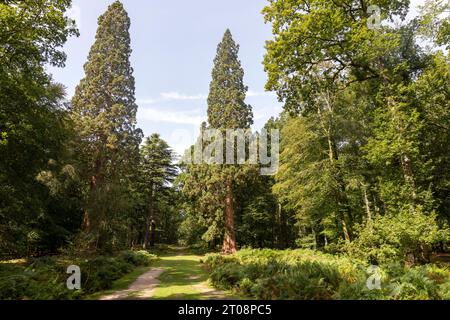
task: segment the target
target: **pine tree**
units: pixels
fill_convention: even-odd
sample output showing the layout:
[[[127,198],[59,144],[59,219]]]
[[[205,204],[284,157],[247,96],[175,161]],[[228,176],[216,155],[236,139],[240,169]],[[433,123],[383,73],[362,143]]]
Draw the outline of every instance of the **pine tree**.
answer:
[[[177,173],[176,167],[172,164],[173,158],[173,152],[165,141],[161,139],[158,134],[154,134],[147,138],[145,143],[141,149],[141,163],[140,167],[141,175],[141,179],[143,183],[143,190],[147,196],[147,209],[146,226],[143,247],[147,248],[148,245],[153,246],[154,242],[151,238],[150,229],[151,224],[155,217],[156,212],[155,208],[157,203],[169,189],[170,184],[173,183]]]
[[[137,106],[135,102],[135,82],[130,61],[131,52],[129,31],[130,25],[130,20],[122,4],[116,0],[98,20],[98,28],[95,42],[90,51],[85,68],[85,77],[78,86],[71,105],[72,117],[80,139],[77,141],[80,164],[89,189],[85,208],[83,228],[88,233],[99,224],[106,215],[104,207],[97,203],[108,191],[110,185],[123,185],[130,170],[136,162],[138,158],[139,145],[142,138],[142,131],[136,128],[136,120]]]

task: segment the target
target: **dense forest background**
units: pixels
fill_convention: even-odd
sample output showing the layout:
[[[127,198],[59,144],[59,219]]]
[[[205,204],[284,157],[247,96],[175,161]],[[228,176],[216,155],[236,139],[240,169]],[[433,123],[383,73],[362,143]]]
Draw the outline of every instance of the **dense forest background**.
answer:
[[[45,69],[48,65],[64,67],[65,55],[61,48],[67,39],[78,34],[75,23],[64,15],[71,4],[71,0],[48,0],[22,1],[8,0],[0,2],[0,258],[5,259],[58,254],[67,250],[104,254],[131,248],[149,248],[158,243],[205,247],[229,254],[242,247],[283,249],[303,248],[350,256],[375,264],[400,261],[410,265],[429,263],[434,255],[445,252],[449,243],[450,201],[450,66],[449,57],[450,39],[449,4],[444,1],[428,0],[417,18],[407,22],[403,20],[408,11],[409,0],[373,1],[269,0],[262,13],[273,28],[273,39],[268,41],[264,65],[268,75],[267,90],[275,91],[285,107],[279,118],[268,121],[265,128],[281,130],[280,167],[275,176],[261,176],[257,165],[193,165],[175,157],[171,147],[156,134],[145,139],[136,122],[135,82],[129,59],[131,54],[130,19],[119,1],[114,2],[98,20],[98,31],[74,97],[68,102],[63,84],[55,83]],[[228,29],[217,49],[208,101],[208,120],[201,129],[249,129],[253,122],[252,107],[245,103],[244,71],[238,58],[239,46]],[[373,16],[368,10],[369,5],[377,5],[381,11],[382,24],[375,27],[369,23]]]

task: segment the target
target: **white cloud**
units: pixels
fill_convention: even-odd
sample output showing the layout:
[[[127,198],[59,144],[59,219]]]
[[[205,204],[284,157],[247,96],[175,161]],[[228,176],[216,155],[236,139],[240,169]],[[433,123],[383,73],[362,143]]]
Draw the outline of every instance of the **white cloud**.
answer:
[[[137,103],[144,105],[154,104],[159,102],[170,101],[196,101],[205,100],[209,97],[205,94],[189,95],[174,91],[170,92],[164,92],[159,94],[161,95],[157,98],[151,98],[137,99]],[[250,90],[247,93],[247,97],[260,97],[265,96],[270,97],[274,97],[276,96],[274,92],[261,92]]]
[[[138,118],[140,121],[144,121],[161,122],[177,124],[186,124],[191,125],[200,126],[203,121],[206,121],[206,117],[200,115],[198,110],[193,110],[189,112],[179,111],[162,111],[158,109],[152,108],[140,108],[138,112]]]
[[[207,95],[200,94],[194,95],[188,95],[173,91],[174,92],[165,92],[159,94],[161,95],[157,98],[155,98],[137,99],[137,103],[140,104],[154,104],[159,102],[170,101],[186,101],[205,100],[207,99]]]
[[[161,93],[161,97],[166,100],[203,100],[207,99],[207,96],[202,94],[193,95],[189,95],[181,94],[177,92],[168,92],[164,93]]]

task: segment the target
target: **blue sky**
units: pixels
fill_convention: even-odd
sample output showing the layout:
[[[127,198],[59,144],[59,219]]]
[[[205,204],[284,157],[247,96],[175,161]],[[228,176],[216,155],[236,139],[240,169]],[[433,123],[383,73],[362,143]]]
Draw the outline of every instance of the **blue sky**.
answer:
[[[131,59],[136,81],[136,96],[139,107],[138,116],[138,125],[147,136],[153,133],[158,133],[180,154],[194,142],[198,134],[201,122],[206,119],[207,105],[206,101],[216,49],[226,29],[230,29],[235,40],[241,47],[239,56],[245,71],[245,83],[250,87],[246,102],[252,105],[255,117],[255,129],[260,129],[271,116],[277,116],[283,108],[274,94],[265,92],[264,88],[267,77],[262,66],[265,41],[272,38],[270,25],[265,24],[261,11],[267,2],[262,0],[122,0],[131,20],[131,37],[133,52]],[[68,97],[72,97],[75,88],[84,75],[83,67],[95,38],[98,18],[114,0],[74,0],[72,11],[68,14],[77,20],[81,35],[77,38],[70,38],[64,49],[68,56],[66,67],[61,69],[51,68],[54,79],[67,87]],[[423,0],[412,0],[414,4]]]
[[[245,71],[245,82],[249,87],[247,102],[253,106],[255,117],[255,129],[259,129],[272,116],[277,116],[281,110],[281,105],[274,94],[265,92],[264,87],[267,78],[262,65],[265,41],[271,38],[271,26],[265,24],[261,11],[266,2],[259,0],[230,0],[222,1],[200,0],[122,0],[132,23],[130,30],[133,52],[131,60],[136,80],[136,96],[139,107],[138,116],[138,124],[147,136],[157,131],[178,153],[182,152],[194,142],[197,136],[201,122],[206,119],[207,105],[206,101],[216,49],[226,29],[230,28],[235,40],[241,46],[239,56]],[[68,56],[65,69],[50,68],[54,79],[67,87],[68,97],[72,96],[76,86],[84,75],[83,66],[95,37],[98,16],[102,14],[114,0],[74,0],[71,15],[78,21],[81,37],[70,39],[64,49]]]

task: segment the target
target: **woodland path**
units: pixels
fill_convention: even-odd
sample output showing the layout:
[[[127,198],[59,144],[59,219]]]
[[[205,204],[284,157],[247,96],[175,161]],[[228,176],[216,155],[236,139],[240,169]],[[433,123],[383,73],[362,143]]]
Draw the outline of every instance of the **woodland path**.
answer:
[[[192,254],[180,249],[161,255],[159,260],[148,270],[137,278],[127,289],[117,291],[101,297],[100,300],[201,300],[223,300],[236,298],[226,292],[217,290],[209,286],[207,280],[208,276],[200,261],[204,256]]]

